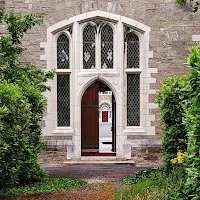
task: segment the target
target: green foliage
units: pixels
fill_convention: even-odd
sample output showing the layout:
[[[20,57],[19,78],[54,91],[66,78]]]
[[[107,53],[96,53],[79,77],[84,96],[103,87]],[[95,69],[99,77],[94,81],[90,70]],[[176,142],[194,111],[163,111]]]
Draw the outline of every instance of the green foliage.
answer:
[[[169,168],[171,165],[171,159],[176,157],[178,151],[185,152],[187,149],[187,140],[188,142],[187,134],[187,130],[185,125],[183,121],[185,114],[185,106],[188,100],[188,96],[190,92],[189,79],[190,75],[189,74],[182,77],[174,76],[174,75],[165,79],[161,84],[161,86],[158,92],[158,96],[157,101],[158,102],[161,114],[161,119],[163,123],[162,144],[164,152],[164,160]]]
[[[200,5],[200,4],[199,0],[176,0],[176,4],[177,3],[183,6],[187,4],[191,4],[191,5],[193,9],[192,11],[195,12],[197,12]]]
[[[143,181],[144,179],[149,178],[154,174],[154,175],[159,174],[162,172],[165,172],[167,170],[165,166],[157,168],[151,168],[143,170],[136,174],[135,176],[126,178],[121,181],[125,184],[132,185]]]
[[[43,112],[46,105],[46,100],[42,94],[45,90],[50,89],[46,84],[47,80],[53,78],[54,74],[52,71],[46,72],[30,64],[26,66],[22,66],[19,60],[19,56],[23,50],[20,40],[27,31],[33,26],[41,21],[41,19],[37,19],[32,15],[27,15],[23,17],[20,15],[16,15],[12,12],[7,14],[2,10],[0,8],[0,22],[6,23],[8,28],[9,34],[0,38],[0,51],[1,53],[0,62],[0,133],[0,183],[0,187],[13,184],[19,184],[28,182],[41,180],[45,176],[45,172],[36,162],[38,156],[43,148],[43,143],[41,137],[41,121],[43,116]]]
[[[119,192],[116,199],[119,200],[169,200],[182,200],[186,198],[182,195],[183,186],[186,179],[185,173],[185,169],[181,167],[182,168],[173,168],[169,174],[166,169],[163,167],[164,168],[160,168],[151,170],[146,170],[150,172],[148,173],[145,171],[140,173],[141,178],[136,181],[135,181],[134,177],[128,179],[133,181],[132,183],[133,185],[128,189],[123,190]],[[122,182],[127,182],[127,178],[126,180]],[[130,182],[127,183],[130,184]]]
[[[0,191],[0,197],[8,197],[20,195],[25,194],[31,194],[43,192],[49,192],[63,190],[68,190],[74,188],[79,188],[87,185],[87,183],[82,181],[75,180],[71,179],[58,178],[54,179],[46,179],[42,182],[37,182],[29,184],[25,186],[15,187]]]
[[[187,172],[186,193],[188,197],[187,199],[189,199],[196,200],[200,198],[200,45],[198,45],[190,48],[190,53],[187,59],[188,65],[192,70],[191,73],[190,80],[189,78],[191,89],[191,93],[189,97],[190,99],[190,104],[188,105],[188,109],[186,114],[186,118],[184,122],[187,127],[188,131],[189,142],[188,147],[188,155],[189,155],[186,161]]]
[[[24,35],[24,33],[25,33],[29,30],[34,26],[41,23],[42,22],[42,18],[39,19],[35,18],[35,16],[33,14],[27,15],[23,17],[22,16],[21,14],[15,14],[12,10],[10,13],[6,14],[4,12],[4,20],[8,26],[7,29],[9,32],[12,38],[12,42],[16,44],[20,44],[21,43],[20,40]]]

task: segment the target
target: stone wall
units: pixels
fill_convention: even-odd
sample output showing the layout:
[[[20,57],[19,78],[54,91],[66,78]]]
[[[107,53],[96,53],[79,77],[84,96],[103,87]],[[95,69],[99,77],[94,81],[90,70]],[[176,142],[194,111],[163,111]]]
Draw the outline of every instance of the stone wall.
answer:
[[[150,38],[150,51],[154,51],[153,59],[150,59],[150,67],[154,68],[158,68],[158,74],[152,74],[157,80],[156,84],[151,84],[151,89],[158,89],[160,81],[172,73],[179,74],[183,74],[188,71],[185,65],[185,58],[188,52],[188,47],[191,43],[192,35],[196,34],[200,31],[199,20],[199,13],[191,13],[189,7],[182,7],[175,4],[175,0],[106,0],[8,0],[4,1],[0,1],[0,6],[5,7],[7,11],[12,9],[16,12],[29,13],[34,13],[38,16],[44,15],[44,25],[34,27],[25,37],[23,41],[23,44],[26,49],[21,58],[22,62],[27,63],[31,62],[42,68],[46,68],[46,62],[40,60],[40,55],[44,54],[43,50],[40,47],[40,42],[46,41],[46,28],[51,25],[62,20],[67,19],[73,16],[90,11],[99,10],[110,12],[125,16],[131,18],[151,27]],[[152,109],[151,113],[156,115],[156,121],[151,124],[156,126],[156,132],[159,136],[160,131],[159,120],[159,113],[157,109]],[[155,102],[156,95],[149,95],[149,102]],[[1,33],[3,32],[2,26],[0,29]]]
[[[38,162],[41,166],[46,167],[44,166],[58,165],[62,165],[64,161],[68,160],[67,159],[67,150],[70,148],[67,148],[72,139],[72,137],[68,136],[44,136],[43,139],[44,140],[45,148],[43,152],[40,155],[38,159]]]
[[[162,148],[159,146],[154,146],[152,147],[132,147],[132,155],[131,155],[136,164],[137,167],[141,166],[156,167],[161,166],[165,163],[162,160]]]
[[[187,56],[188,48],[192,43],[192,35],[196,35],[200,30],[199,22],[200,16],[199,12],[195,13],[192,13],[190,7],[182,7],[175,4],[175,0],[8,0],[4,1],[0,1],[0,6],[6,8],[6,10],[14,10],[15,12],[30,13],[34,13],[38,16],[44,16],[44,24],[35,27],[27,33],[23,40],[23,45],[26,49],[21,58],[22,63],[32,63],[42,68],[46,68],[46,61],[41,61],[39,56],[44,55],[44,49],[40,49],[40,43],[47,41],[47,37],[46,33],[47,27],[60,21],[77,15],[91,11],[99,10],[117,14],[133,19],[151,27],[150,38],[150,51],[153,51],[153,57],[149,62],[150,68],[158,68],[158,73],[150,75],[157,80],[156,83],[151,84],[150,89],[158,89],[161,81],[172,73],[181,75],[187,72],[185,57]],[[132,147],[132,156],[136,161],[138,163],[143,164],[152,163],[156,165],[160,165],[161,155],[160,150],[157,146],[151,149],[148,147]],[[42,154],[39,160],[40,163],[53,163],[62,162],[62,161],[66,154],[66,149],[60,148],[63,145],[59,145],[56,148],[49,148],[46,152]],[[152,122],[152,126],[156,126],[156,136],[128,136],[127,140],[146,139],[160,139],[161,127],[159,120],[159,113],[158,109],[151,109],[150,114],[156,115],[156,121]],[[151,94],[149,97],[149,103],[155,103],[156,94]],[[0,27],[0,34],[6,34],[5,24]],[[54,138],[49,140],[53,147],[53,144],[57,143]],[[61,142],[65,146],[64,142]]]
[[[42,152],[39,157],[38,159],[38,163],[43,167],[51,166],[55,166],[59,165],[62,166],[63,162],[67,160],[66,158],[67,156],[67,152],[66,148],[64,149],[56,149],[52,150],[48,149]]]

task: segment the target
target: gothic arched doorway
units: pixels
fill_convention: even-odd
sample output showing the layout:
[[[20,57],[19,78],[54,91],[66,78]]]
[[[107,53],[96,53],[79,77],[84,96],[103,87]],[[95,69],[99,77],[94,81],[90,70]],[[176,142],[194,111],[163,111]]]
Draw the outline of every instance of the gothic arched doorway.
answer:
[[[116,154],[116,103],[115,98],[111,90],[107,85],[100,81],[97,81],[88,87],[84,94],[82,98],[81,105],[81,155],[84,156],[115,156]],[[110,144],[108,143],[103,146],[107,145],[107,150],[101,152],[99,147],[100,143],[99,136],[99,95],[104,92],[109,94],[110,96],[111,94],[110,100],[112,104],[112,119],[111,132],[112,132],[110,136],[111,140]],[[110,151],[109,149],[110,146]]]

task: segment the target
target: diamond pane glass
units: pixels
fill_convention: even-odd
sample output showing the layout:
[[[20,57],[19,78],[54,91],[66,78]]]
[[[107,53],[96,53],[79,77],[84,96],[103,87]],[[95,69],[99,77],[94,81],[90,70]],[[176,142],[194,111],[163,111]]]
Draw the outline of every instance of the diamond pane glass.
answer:
[[[69,40],[67,36],[63,34],[59,36],[57,42],[57,68],[60,69],[69,69]]]
[[[70,88],[69,75],[57,75],[57,116],[58,126],[70,126]]]
[[[139,39],[137,35],[132,32],[127,35],[127,68],[139,68]]]
[[[113,67],[113,32],[112,28],[108,25],[106,25],[102,28],[101,37],[101,68],[106,69],[114,68]]]
[[[139,126],[140,124],[140,75],[138,74],[128,74],[127,77],[127,125],[130,126]]]
[[[94,28],[90,25],[88,25],[84,28],[83,35],[83,67],[84,69],[88,69],[95,68],[95,32]]]

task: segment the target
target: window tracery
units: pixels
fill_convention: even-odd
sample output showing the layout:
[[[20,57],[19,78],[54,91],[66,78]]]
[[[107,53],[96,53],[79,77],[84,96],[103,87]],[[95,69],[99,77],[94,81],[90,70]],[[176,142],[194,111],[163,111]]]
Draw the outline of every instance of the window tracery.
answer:
[[[63,34],[59,36],[57,40],[57,68],[60,69],[69,69],[69,64],[70,60],[69,53],[69,41],[68,37],[64,34]]]
[[[83,35],[83,68],[86,69],[94,69],[95,67],[95,45],[96,47],[95,40],[95,31],[93,26],[89,24],[84,28]]]
[[[106,69],[114,68],[113,67],[113,61],[114,57],[113,50],[113,32],[112,28],[108,25],[106,25],[102,27],[101,36],[101,68]]]

